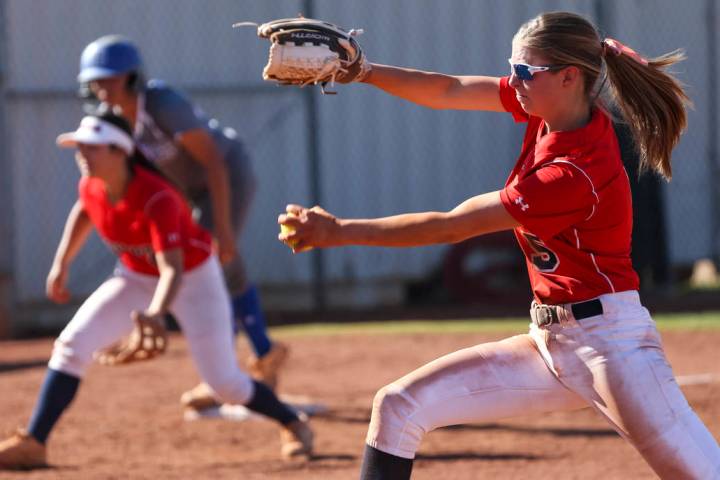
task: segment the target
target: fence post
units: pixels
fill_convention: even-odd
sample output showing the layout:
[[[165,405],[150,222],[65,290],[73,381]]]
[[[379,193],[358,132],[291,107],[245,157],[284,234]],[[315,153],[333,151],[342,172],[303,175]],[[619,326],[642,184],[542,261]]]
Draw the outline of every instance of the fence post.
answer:
[[[319,143],[320,143],[318,128],[318,115],[316,101],[317,88],[306,88],[303,93],[307,118],[307,132],[309,163],[310,206],[322,204],[321,163]],[[326,307],[325,280],[325,257],[322,249],[315,249],[311,253],[312,259],[313,306],[316,311],[323,311]],[[303,15],[307,18],[314,18],[314,0],[303,0]]]
[[[12,333],[12,315],[15,303],[13,295],[14,277],[13,273],[14,267],[14,241],[13,228],[14,222],[12,161],[8,153],[7,116],[6,110],[7,106],[6,86],[7,72],[7,50],[5,6],[5,2],[0,2],[0,172],[0,202],[1,208],[0,213],[0,339],[6,338]]]
[[[719,21],[716,0],[706,0],[706,30],[708,45],[707,65],[708,79],[708,116],[707,120],[708,132],[707,159],[709,171],[709,178],[711,182],[716,181],[720,172],[718,161],[717,134],[720,128],[718,121],[718,83],[717,79],[718,67],[718,51],[717,42],[719,41],[716,29]],[[711,257],[716,263],[720,262],[720,240],[718,236],[720,232],[720,193],[714,185],[709,185],[711,226],[710,233]]]

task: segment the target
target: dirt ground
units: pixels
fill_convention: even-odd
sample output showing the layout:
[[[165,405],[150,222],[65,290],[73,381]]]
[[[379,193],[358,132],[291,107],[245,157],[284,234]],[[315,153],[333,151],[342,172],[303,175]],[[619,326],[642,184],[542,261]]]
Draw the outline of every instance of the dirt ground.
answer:
[[[320,479],[324,480],[357,478],[373,394],[380,386],[449,351],[516,333],[499,334],[414,335],[285,337],[292,349],[292,359],[280,388],[286,393],[307,395],[331,408],[328,414],[314,418],[317,456],[308,462],[284,463],[279,458],[278,428],[266,421],[237,422],[215,419],[184,422],[178,396],[198,380],[182,337],[174,333],[168,354],[156,361],[125,367],[92,366],[74,403],[49,440],[50,469],[27,472],[0,472],[1,479]],[[510,479],[650,479],[655,477],[638,455],[589,409],[583,411],[518,418],[490,424],[453,427],[432,432],[425,439],[414,467],[414,479],[468,479],[487,478]],[[27,421],[45,370],[45,364],[51,348],[51,339],[0,342],[0,433],[8,432]],[[720,331],[684,332],[670,331],[663,334],[667,353],[677,375],[720,374]],[[687,398],[716,438],[720,438],[720,382],[684,386]],[[243,345],[241,355],[248,353]]]

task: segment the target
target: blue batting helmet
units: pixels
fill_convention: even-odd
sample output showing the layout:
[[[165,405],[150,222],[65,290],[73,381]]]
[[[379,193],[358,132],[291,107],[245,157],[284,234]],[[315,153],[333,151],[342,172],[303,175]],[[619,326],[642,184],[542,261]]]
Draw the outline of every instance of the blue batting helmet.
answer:
[[[107,35],[96,40],[87,45],[81,54],[80,65],[80,71],[77,78],[80,83],[85,83],[95,80],[132,72],[139,72],[142,65],[140,54],[136,46],[126,37],[119,35]]]

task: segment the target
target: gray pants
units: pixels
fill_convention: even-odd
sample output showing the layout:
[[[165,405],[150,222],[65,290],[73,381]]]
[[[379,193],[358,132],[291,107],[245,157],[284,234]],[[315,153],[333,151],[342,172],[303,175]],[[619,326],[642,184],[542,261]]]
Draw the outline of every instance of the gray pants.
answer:
[[[253,198],[257,188],[257,180],[252,168],[250,158],[242,144],[237,141],[225,157],[229,177],[230,189],[230,209],[232,226],[235,234],[236,245],[239,245],[239,241],[248,216]],[[242,293],[247,289],[248,282],[244,262],[240,251],[237,256],[228,264],[223,267],[227,287],[232,298]],[[193,207],[193,216],[201,225],[212,232],[214,227],[212,204],[208,190],[192,197]]]

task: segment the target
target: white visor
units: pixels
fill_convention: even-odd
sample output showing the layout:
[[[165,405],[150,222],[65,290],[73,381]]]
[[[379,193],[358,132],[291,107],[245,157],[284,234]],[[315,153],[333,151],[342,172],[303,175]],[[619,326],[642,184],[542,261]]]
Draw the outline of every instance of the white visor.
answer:
[[[77,147],[78,144],[86,144],[97,145],[110,144],[115,145],[130,155],[134,149],[134,143],[131,137],[124,131],[118,127],[97,117],[91,116],[86,116],[82,120],[77,130],[73,132],[64,133],[58,136],[56,140],[57,145],[61,147]]]

